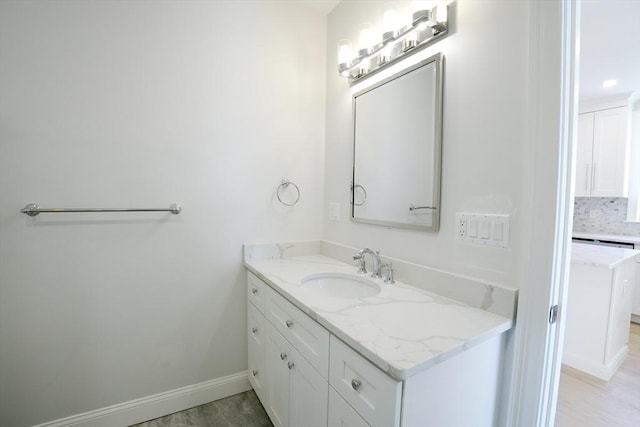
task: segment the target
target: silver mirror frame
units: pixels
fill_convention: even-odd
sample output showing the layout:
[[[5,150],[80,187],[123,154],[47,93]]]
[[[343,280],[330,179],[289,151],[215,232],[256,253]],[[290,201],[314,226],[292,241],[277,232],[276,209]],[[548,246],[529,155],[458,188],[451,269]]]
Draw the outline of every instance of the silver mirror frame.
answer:
[[[389,77],[352,95],[352,121],[351,125],[352,133],[352,164],[351,201],[351,221],[361,223],[433,232],[439,231],[440,219],[440,212],[442,153],[443,113],[444,56],[440,52],[411,66],[401,70]],[[354,184],[356,176],[355,164],[356,158],[356,101],[358,97],[417,69],[431,63],[435,63],[436,76],[435,81],[435,112],[433,142],[434,140],[433,182],[432,203],[428,210],[432,213],[432,225],[425,225],[355,217],[355,188]]]

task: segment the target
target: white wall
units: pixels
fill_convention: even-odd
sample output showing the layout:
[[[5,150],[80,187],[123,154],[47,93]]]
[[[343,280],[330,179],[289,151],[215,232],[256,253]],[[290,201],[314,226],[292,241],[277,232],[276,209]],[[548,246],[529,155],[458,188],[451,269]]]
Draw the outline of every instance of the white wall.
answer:
[[[346,79],[337,75],[337,44],[340,39],[357,40],[359,25],[363,22],[379,23],[382,15],[382,2],[343,0],[328,17],[327,104],[327,134],[325,168],[324,238],[355,247],[367,246],[381,251],[381,255],[386,255],[518,288],[523,259],[522,249],[526,227],[526,189],[529,185],[526,139],[526,127],[529,6],[527,2],[498,0],[482,1],[459,0],[450,6],[451,33],[446,38],[413,57],[428,57],[439,51],[444,54],[444,107],[442,169],[441,225],[439,233],[420,232],[354,223],[349,220],[349,189],[351,178],[352,147],[351,134],[351,90]],[[506,250],[465,245],[454,240],[454,221],[456,212],[498,212],[512,214],[510,248]],[[328,205],[333,202],[341,203],[341,221],[328,221]],[[381,169],[389,164],[379,164]]]
[[[325,71],[323,65],[326,37],[325,18],[291,2],[167,1],[88,2],[64,1],[1,1],[0,10],[0,425],[29,426],[246,370],[245,272],[241,263],[242,243],[321,238],[323,176]],[[18,212],[31,201],[47,207],[154,207],[182,203],[182,214],[44,214],[32,219]],[[303,194],[297,207],[287,209],[275,202],[275,188],[284,176],[297,182]]]

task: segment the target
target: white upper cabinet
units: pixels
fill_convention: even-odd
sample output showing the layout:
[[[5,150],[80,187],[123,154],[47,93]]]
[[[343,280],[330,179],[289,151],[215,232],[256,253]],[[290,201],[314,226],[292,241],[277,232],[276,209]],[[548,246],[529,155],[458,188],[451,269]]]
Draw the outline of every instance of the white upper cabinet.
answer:
[[[622,197],[626,196],[627,156],[628,150],[627,135],[628,107],[620,107],[579,114],[576,159],[575,196],[607,196]]]

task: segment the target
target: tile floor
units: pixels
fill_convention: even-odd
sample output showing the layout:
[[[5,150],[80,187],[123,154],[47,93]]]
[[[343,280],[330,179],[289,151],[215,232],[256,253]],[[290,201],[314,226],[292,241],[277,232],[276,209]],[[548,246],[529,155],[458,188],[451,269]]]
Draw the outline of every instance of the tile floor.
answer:
[[[254,391],[250,391],[212,402],[160,418],[142,423],[130,427],[273,427],[264,409],[260,403]]]

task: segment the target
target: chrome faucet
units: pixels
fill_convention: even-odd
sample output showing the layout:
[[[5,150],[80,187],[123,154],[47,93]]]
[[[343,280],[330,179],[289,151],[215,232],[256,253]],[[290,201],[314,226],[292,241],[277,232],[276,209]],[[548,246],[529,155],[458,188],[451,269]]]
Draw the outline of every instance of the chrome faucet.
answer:
[[[354,260],[360,260],[360,268],[357,272],[362,274],[366,273],[365,265],[364,260],[364,255],[367,254],[371,255],[373,262],[373,271],[370,277],[377,278],[381,278],[381,263],[379,255],[379,251],[375,251],[375,252],[368,248],[363,248],[358,251],[353,257]]]

